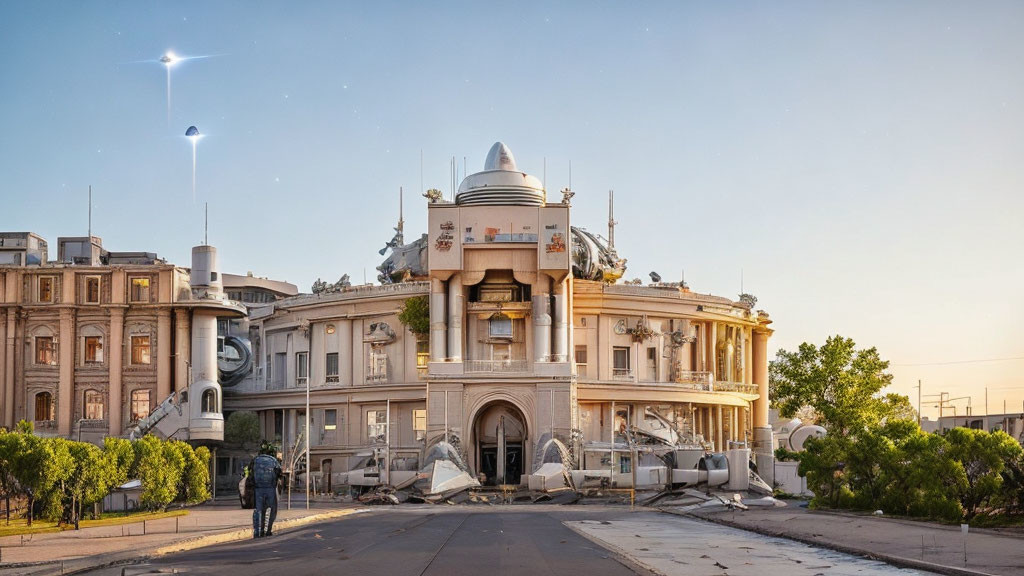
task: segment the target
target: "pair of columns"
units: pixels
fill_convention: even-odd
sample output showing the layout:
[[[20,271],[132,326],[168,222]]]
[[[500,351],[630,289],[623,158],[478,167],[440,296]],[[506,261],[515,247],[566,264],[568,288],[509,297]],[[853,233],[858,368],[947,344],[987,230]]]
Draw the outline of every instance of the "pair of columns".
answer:
[[[546,361],[565,362],[568,358],[568,296],[566,292],[566,281],[554,284],[552,290],[550,278],[538,274],[538,281],[534,284],[532,299],[534,336],[534,361]],[[443,361],[447,359],[461,361],[463,354],[462,348],[464,307],[464,288],[461,275],[455,274],[447,282],[433,277],[429,299],[430,319],[430,361]]]

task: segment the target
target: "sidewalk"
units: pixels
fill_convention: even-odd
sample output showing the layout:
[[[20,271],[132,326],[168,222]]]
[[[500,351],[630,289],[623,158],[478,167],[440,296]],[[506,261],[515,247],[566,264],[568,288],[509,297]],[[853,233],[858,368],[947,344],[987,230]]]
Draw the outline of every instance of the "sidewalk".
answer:
[[[960,527],[893,518],[860,515],[847,513],[813,511],[791,503],[788,507],[770,508],[752,508],[748,511],[698,510],[683,513],[667,508],[663,511],[690,516],[771,536],[782,537],[847,553],[874,558],[899,566],[947,574],[961,574],[1024,575],[1024,535],[981,529],[971,528],[967,537],[967,563],[964,562],[964,539]]]
[[[0,538],[0,576],[24,575],[67,574],[135,559],[248,538],[252,536],[252,510],[239,509],[236,499],[191,508],[188,515],[113,526],[106,526],[51,533]],[[291,511],[283,504],[279,509],[274,528],[276,532],[310,523],[352,514],[360,509],[357,504],[334,504],[313,502],[307,511],[304,501],[297,502],[293,499]]]

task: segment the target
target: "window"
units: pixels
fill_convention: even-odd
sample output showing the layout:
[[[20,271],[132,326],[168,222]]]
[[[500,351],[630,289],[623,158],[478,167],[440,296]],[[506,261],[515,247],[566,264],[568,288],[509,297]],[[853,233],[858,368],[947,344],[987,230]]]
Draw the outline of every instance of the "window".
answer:
[[[657,381],[657,351],[655,347],[647,347],[647,354],[646,379],[650,381]]]
[[[306,383],[308,376],[308,352],[298,352],[296,355],[296,369],[297,379],[299,383]]]
[[[336,430],[337,422],[337,409],[327,409],[324,413],[324,430]]]
[[[86,336],[84,339],[84,362],[87,364],[103,363],[103,357],[102,336]]]
[[[85,278],[85,303],[90,304],[100,304],[100,277],[96,276],[90,276]]]
[[[282,439],[283,431],[283,410],[274,410],[274,438],[275,442],[280,443]]]
[[[429,363],[429,341],[416,341],[416,365],[419,370],[426,370]]]
[[[587,347],[584,345],[576,345],[574,350],[575,362],[578,367],[584,367],[588,364],[587,355]]]
[[[131,337],[131,364],[136,365],[147,365],[151,363],[150,346],[150,335],[136,335]]]
[[[38,302],[53,302],[54,292],[55,277],[44,276],[46,277],[39,277],[38,282]]]
[[[513,322],[511,318],[503,314],[495,314],[490,317],[488,325],[488,333],[490,338],[500,338],[509,339],[513,337]]]
[[[326,353],[326,382],[330,383],[332,382],[336,383],[339,382],[338,353]]]
[[[35,397],[35,421],[50,421],[54,420],[54,408],[52,396],[49,392],[40,392]]]
[[[367,381],[387,381],[387,354],[383,350],[371,349],[368,368]]]
[[[39,365],[57,365],[56,345],[55,338],[50,336],[35,337],[35,363]]]
[[[426,434],[427,412],[425,409],[413,409],[413,429],[415,434],[416,440],[423,440]]]
[[[85,409],[84,414],[84,418],[88,420],[102,420],[104,417],[103,410],[104,406],[103,395],[101,392],[94,390],[87,390],[84,394],[84,403]]]
[[[613,377],[630,377],[630,356],[628,347],[613,347]]]
[[[217,399],[217,392],[213,389],[208,389],[203,392],[201,404],[201,411],[205,413],[217,413],[219,410]]]
[[[385,410],[369,410],[367,413],[367,432],[369,440],[383,442],[385,441],[387,423]]]
[[[131,392],[130,411],[130,422],[136,422],[148,416],[150,412],[150,390],[135,390]]]
[[[150,278],[131,278],[131,287],[130,300],[133,302],[150,302]]]

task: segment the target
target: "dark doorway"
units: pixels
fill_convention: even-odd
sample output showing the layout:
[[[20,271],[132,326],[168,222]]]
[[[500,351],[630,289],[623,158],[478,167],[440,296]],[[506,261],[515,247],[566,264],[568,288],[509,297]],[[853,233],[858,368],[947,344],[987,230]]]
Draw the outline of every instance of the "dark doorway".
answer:
[[[480,451],[480,472],[487,476],[484,485],[519,484],[523,473],[522,461],[523,457],[521,444],[510,444],[506,446],[505,455],[504,479],[498,478],[498,446],[481,446]]]

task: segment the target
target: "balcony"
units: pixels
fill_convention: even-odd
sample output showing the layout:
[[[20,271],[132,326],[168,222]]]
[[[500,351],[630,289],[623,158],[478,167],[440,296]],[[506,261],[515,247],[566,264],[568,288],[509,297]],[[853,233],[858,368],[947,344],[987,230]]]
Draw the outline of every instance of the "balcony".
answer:
[[[713,376],[711,372],[703,371],[680,371],[675,379],[675,383],[694,390],[706,391],[710,391],[713,380]]]
[[[634,381],[634,373],[632,369],[626,368],[612,368],[612,379],[617,380]]]
[[[714,384],[714,391],[727,392],[735,392],[754,395],[758,394],[758,386],[755,384],[747,384],[738,382],[722,381],[716,381]]]
[[[504,360],[464,360],[463,365],[465,373],[525,373],[529,371],[529,362],[524,359],[508,359]]]

